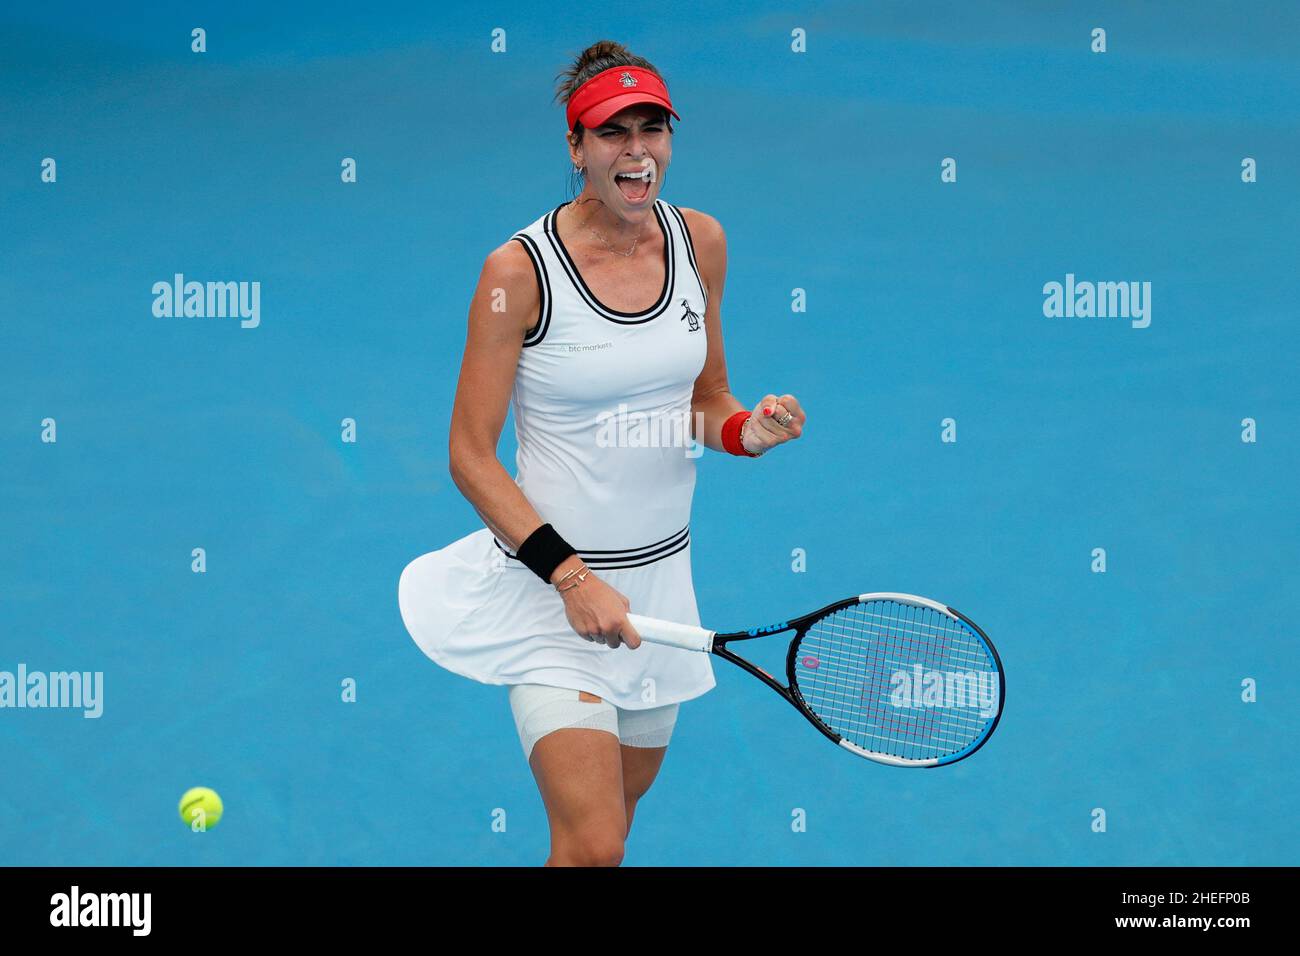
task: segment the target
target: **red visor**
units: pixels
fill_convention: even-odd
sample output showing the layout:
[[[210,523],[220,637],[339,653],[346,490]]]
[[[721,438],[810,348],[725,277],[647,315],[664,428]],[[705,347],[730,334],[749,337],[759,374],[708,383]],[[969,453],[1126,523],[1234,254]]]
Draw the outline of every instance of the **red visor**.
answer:
[[[680,121],[680,116],[673,110],[666,86],[658,75],[643,68],[631,66],[613,68],[603,71],[581,85],[570,98],[565,115],[571,132],[579,120],[584,127],[590,129],[598,127],[616,113],[630,106],[641,103],[652,103],[663,107]]]

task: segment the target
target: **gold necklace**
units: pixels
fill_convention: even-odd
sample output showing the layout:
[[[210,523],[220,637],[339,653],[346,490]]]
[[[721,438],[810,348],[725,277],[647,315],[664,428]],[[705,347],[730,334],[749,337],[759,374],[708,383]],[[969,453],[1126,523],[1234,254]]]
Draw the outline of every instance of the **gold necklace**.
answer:
[[[619,252],[599,233],[594,228],[589,225],[591,218],[594,218],[595,213],[593,209],[593,212],[583,223],[610,251],[617,255],[624,257],[629,257],[634,253],[642,233],[644,232],[644,223],[633,243],[632,248],[626,253]]]

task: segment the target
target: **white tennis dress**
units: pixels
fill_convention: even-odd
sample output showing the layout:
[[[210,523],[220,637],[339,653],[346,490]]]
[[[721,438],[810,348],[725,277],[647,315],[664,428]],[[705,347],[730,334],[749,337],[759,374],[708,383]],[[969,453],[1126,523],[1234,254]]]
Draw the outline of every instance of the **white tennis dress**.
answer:
[[[689,624],[700,624],[691,573],[689,523],[700,446],[690,440],[692,387],[706,360],[705,293],[685,220],[677,208],[659,198],[653,212],[664,237],[665,282],[656,303],[643,312],[621,312],[601,304],[584,282],[557,232],[558,206],[515,235],[533,260],[541,297],[540,318],[524,339],[511,400],[518,444],[515,480],[544,522],[549,522],[599,577],[629,599],[632,612]],[[427,656],[448,670],[488,684],[539,684],[587,691],[627,710],[657,707],[698,697],[716,685],[709,655],[646,643],[635,650],[584,641],[568,624],[561,595],[541,580],[485,527],[412,561],[399,577],[399,607],[408,632]]]

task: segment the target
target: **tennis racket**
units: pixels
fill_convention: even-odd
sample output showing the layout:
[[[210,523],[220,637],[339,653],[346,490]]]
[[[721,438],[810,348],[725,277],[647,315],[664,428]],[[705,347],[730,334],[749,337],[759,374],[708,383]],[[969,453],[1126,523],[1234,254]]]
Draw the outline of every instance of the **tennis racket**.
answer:
[[[837,602],[793,620],[727,634],[630,613],[627,618],[645,641],[720,656],[754,675],[786,699],[826,737],[855,754],[880,763],[902,767],[938,767],[969,757],[986,742],[999,722],[1004,700],[1004,678],[998,653],[982,630],[958,611],[928,598],[896,593],[867,593]],[[786,660],[787,686],[727,648],[728,644],[794,630]]]

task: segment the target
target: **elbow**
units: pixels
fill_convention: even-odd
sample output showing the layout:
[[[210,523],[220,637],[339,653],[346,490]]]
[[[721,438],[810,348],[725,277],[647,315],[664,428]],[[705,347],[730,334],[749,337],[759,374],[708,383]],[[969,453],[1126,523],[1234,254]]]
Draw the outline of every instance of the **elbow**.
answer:
[[[475,449],[453,439],[449,444],[448,455],[448,471],[455,485],[464,493],[473,482],[472,477],[477,472],[484,458]]]
[[[455,485],[463,490],[464,462],[464,456],[459,444],[453,434],[449,442],[448,451],[448,472]]]

